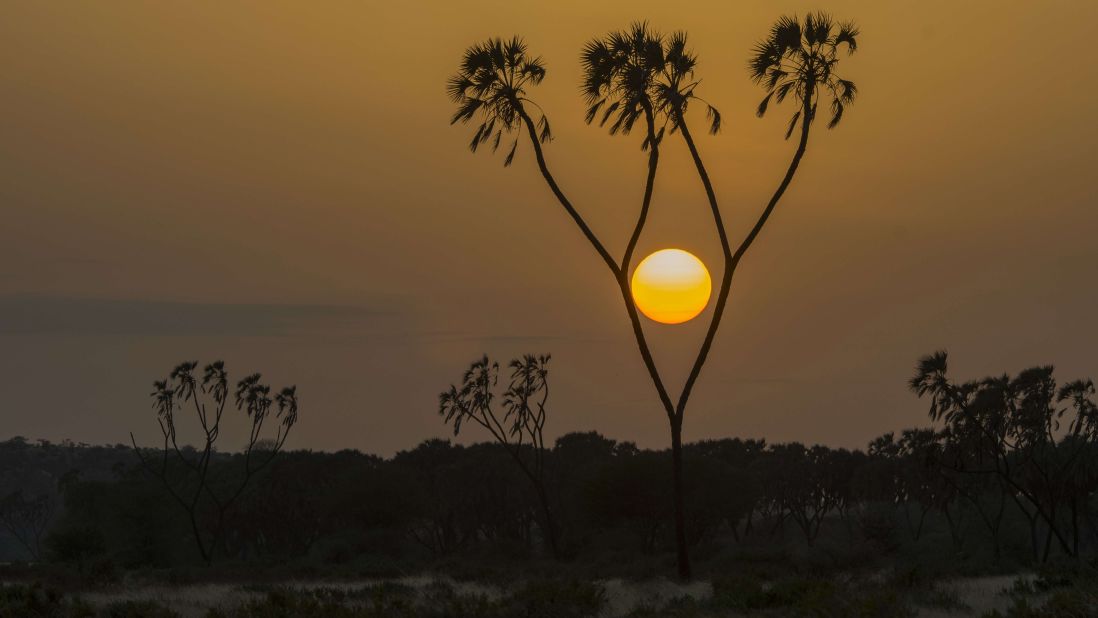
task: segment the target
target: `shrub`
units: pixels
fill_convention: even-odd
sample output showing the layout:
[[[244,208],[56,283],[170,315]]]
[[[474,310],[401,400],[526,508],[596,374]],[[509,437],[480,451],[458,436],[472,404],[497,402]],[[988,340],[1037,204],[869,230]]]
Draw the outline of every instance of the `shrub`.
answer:
[[[93,618],[94,614],[90,607],[77,601],[69,602],[56,590],[42,587],[39,583],[30,585],[0,585],[0,618]]]
[[[528,582],[501,600],[501,608],[505,616],[521,616],[525,618],[597,618],[606,602],[605,589],[600,585],[572,580],[542,580]]]
[[[850,584],[827,578],[791,578],[777,581],[767,588],[755,579],[739,577],[726,577],[713,580],[714,595],[710,603],[715,610],[733,610],[739,612],[752,612],[762,610],[780,610],[783,615],[836,617],[854,616],[864,618],[886,618],[910,616],[914,614],[895,590],[874,586],[863,589],[855,588]]]
[[[738,575],[716,577],[712,581],[713,593],[712,604],[715,608],[742,611],[767,607],[766,592],[760,582],[754,578]]]
[[[178,613],[155,601],[136,601],[130,600],[110,603],[98,612],[97,618],[180,618]]]

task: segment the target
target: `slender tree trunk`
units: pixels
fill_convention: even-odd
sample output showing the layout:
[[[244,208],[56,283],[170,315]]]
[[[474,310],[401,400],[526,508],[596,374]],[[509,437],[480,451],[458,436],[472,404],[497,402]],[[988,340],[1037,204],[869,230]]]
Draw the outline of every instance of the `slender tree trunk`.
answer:
[[[620,266],[612,257],[560,189],[548,168],[533,121],[519,104],[517,108],[526,127],[540,171],[551,190],[614,275],[626,309],[642,359],[670,421],[672,429],[674,504],[677,543],[679,547],[679,577],[689,578],[690,572],[685,543],[685,515],[682,508],[681,415],[676,419],[675,408],[659,373],[646,340],[640,318],[630,293],[628,274],[629,265],[649,210],[658,161],[658,144],[654,138],[654,121],[650,111],[646,110],[650,150],[645,191],[640,214]]]
[[[561,559],[558,538],[558,532],[555,519],[550,508],[548,496],[542,482],[536,483],[538,496],[541,503],[544,518],[546,523],[545,530],[549,547],[555,559]]]
[[[548,168],[544,155],[533,121],[521,106],[517,106],[520,115],[525,123],[540,171],[551,190],[614,275],[623,299],[643,361],[666,412],[670,417],[674,412],[674,406],[653,359],[644,334],[638,313],[630,294],[627,270],[620,267],[591,230],[560,189]],[[649,167],[648,184],[654,183],[655,167],[658,162],[658,152],[649,156]],[[651,186],[646,186],[645,201],[642,205],[641,225],[646,214],[651,196]],[[651,148],[658,149],[657,145],[653,143]],[[634,236],[640,236],[635,230]]]
[[[686,539],[682,476],[681,430],[685,410],[689,397],[714,340],[726,303],[733,273],[739,261],[755,239],[791,181],[806,147],[811,116],[811,91],[810,87],[798,149],[784,178],[761,216],[736,253],[732,254],[711,183],[685,122],[679,125],[707,194],[725,257],[725,267],[713,317],[705,338],[676,405],[671,400],[653,360],[629,291],[628,272],[629,263],[648,210],[658,157],[658,143],[650,140],[649,172],[641,215],[622,262],[618,265],[565,196],[548,169],[534,123],[519,103],[516,107],[525,125],[542,175],[556,197],[603,260],[615,275],[626,306],[642,358],[668,415],[672,433],[674,513],[679,572],[681,578],[688,579],[691,575]],[[649,137],[653,134],[651,112],[646,110],[649,123]]]
[[[545,534],[545,540],[554,558],[558,560],[561,556],[559,548],[557,523],[551,508],[549,496],[544,479],[544,468],[535,466],[533,469],[524,462],[519,451],[508,447],[507,451],[534,488],[542,510],[544,523],[542,527]]]
[[[1002,552],[1000,540],[1000,531],[1007,504],[1006,497],[1006,490],[1001,481],[999,483],[1000,490],[999,495],[999,505],[994,522],[994,526],[992,529],[992,539],[994,547],[995,559],[997,565],[1002,558]]]
[[[1030,530],[1031,546],[1034,564],[1040,564],[1040,545],[1037,527],[1039,519],[1035,517],[1030,517],[1027,512],[1027,519],[1029,524]]]
[[[910,536],[917,541],[915,527],[910,514],[910,503],[906,501],[902,503],[902,508],[906,525]]]
[[[1043,562],[1047,563],[1048,561],[1052,544],[1051,541],[1052,541],[1053,529],[1052,524],[1048,524],[1048,529],[1046,533],[1045,543],[1043,551],[1042,563]]]
[[[672,450],[675,535],[676,540],[678,572],[681,579],[688,580],[693,576],[689,559],[686,531],[683,482],[683,466],[681,428],[681,418],[671,418]]]
[[[941,510],[947,521],[954,549],[959,550],[963,544],[958,527],[958,522],[956,522],[949,508],[949,504],[948,502],[943,505]]]
[[[929,510],[929,507],[925,507],[920,504],[921,511],[917,527],[915,533],[914,541],[919,541],[921,537],[924,528],[925,520],[926,516]]]
[[[1073,551],[1075,558],[1079,559],[1079,537],[1080,531],[1078,513],[1078,502],[1077,495],[1073,495],[1070,503],[1071,509],[1072,543]]]
[[[677,413],[681,416],[684,411],[693,387],[705,362],[721,320],[728,295],[733,274],[740,261],[759,234],[789,185],[806,150],[811,119],[810,107],[806,105],[803,112],[802,129],[797,149],[784,177],[759,218],[734,254],[731,251],[709,177],[685,122],[681,123],[680,130],[686,142],[708,197],[725,256],[725,267],[714,311],[714,315],[700,350],[686,382],[677,407]],[[812,98],[811,88],[808,95],[808,101]]]
[[[212,562],[212,557],[213,546],[208,551],[202,539],[202,535],[194,512],[193,511],[189,513],[189,517],[195,542],[203,561],[208,567]]]
[[[535,157],[544,179],[558,200],[602,259],[614,273],[618,273],[618,265],[580,215],[565,196],[548,169],[534,123],[522,107],[518,104],[517,108],[522,119],[527,128],[529,137],[535,152]]]
[[[686,407],[694,385],[705,363],[721,321],[727,301],[734,272],[739,262],[756,238],[791,181],[807,146],[810,120],[810,114],[805,113],[799,145],[785,176],[755,225],[733,255],[710,179],[685,120],[680,117],[679,129],[687,145],[708,199],[724,255],[724,267],[713,315],[704,340],[685,383],[675,410],[676,419],[672,419],[672,427],[678,426],[680,431]],[[685,529],[681,534],[677,531],[676,536],[679,547],[679,563],[680,577],[690,578],[690,570],[685,545]],[[676,500],[676,528],[686,519],[680,501]],[[676,492],[681,493],[679,473],[676,469]]]

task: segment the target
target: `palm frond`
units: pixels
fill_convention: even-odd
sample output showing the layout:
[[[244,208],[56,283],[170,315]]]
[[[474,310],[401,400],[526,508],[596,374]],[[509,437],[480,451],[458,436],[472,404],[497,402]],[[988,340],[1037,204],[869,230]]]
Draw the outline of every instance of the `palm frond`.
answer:
[[[775,91],[771,90],[757,106],[756,112],[756,116],[760,118],[764,116],[768,108],[769,102],[775,96]]]
[[[775,89],[774,93],[777,104],[783,102],[788,94],[798,83],[794,81],[788,81]]]
[[[838,80],[839,88],[839,98],[845,103],[850,103],[854,101],[857,91],[856,85],[852,81],[841,79]]]
[[[753,80],[757,83],[765,79],[772,68],[780,67],[782,52],[777,45],[771,38],[756,44],[752,51],[748,65],[749,72]]]
[[[607,106],[604,111],[603,116],[600,122],[600,126],[604,126],[612,114],[622,105],[621,101],[614,101],[611,105]]]
[[[504,167],[508,167],[512,164],[516,151],[518,143],[517,138],[513,143],[511,148],[504,162]]]
[[[720,131],[722,119],[720,112],[714,106],[706,104],[707,109],[706,111],[707,117],[710,121],[710,125],[709,130],[710,134],[716,134]]]
[[[779,57],[784,55],[790,50],[799,48],[801,44],[802,30],[801,25],[797,17],[782,16],[777,21],[772,28],[769,42]]]
[[[857,49],[857,37],[860,33],[856,24],[852,21],[840,23],[838,32],[834,40],[835,47],[846,43],[848,50],[848,54],[853,54]]]
[[[787,130],[785,134],[785,139],[788,140],[791,136],[802,113],[799,109],[792,117],[788,126]]]
[[[481,124],[478,128],[474,136],[469,145],[469,148],[471,152],[475,153],[482,142],[482,137],[485,133],[486,128],[486,124]]]
[[[844,112],[844,105],[838,97],[832,100],[831,107],[832,117],[828,125],[828,129],[832,129],[840,123]]]
[[[540,132],[539,133],[539,142],[545,143],[551,140],[551,132],[549,122],[546,116],[542,115],[539,121]]]
[[[606,102],[605,97],[597,100],[589,106],[585,116],[585,121],[588,125],[592,123],[599,110]]]

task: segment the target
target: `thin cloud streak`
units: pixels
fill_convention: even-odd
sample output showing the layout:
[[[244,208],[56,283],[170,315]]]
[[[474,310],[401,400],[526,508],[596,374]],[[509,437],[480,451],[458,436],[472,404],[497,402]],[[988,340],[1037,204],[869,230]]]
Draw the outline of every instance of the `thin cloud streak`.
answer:
[[[167,336],[287,336],[310,331],[355,328],[392,313],[361,307],[294,304],[234,304],[200,303],[146,300],[127,300],[54,297],[9,296],[0,298],[0,335]]]

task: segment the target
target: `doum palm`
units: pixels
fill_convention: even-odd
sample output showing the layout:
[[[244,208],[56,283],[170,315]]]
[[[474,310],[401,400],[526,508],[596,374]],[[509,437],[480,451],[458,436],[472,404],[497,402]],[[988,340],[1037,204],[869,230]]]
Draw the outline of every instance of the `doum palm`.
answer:
[[[480,121],[469,147],[473,151],[489,141],[496,150],[504,139],[512,141],[503,165],[511,165],[524,128],[539,168],[551,191],[612,273],[620,291],[640,353],[669,421],[672,439],[673,493],[678,569],[682,578],[690,578],[683,485],[682,430],[687,403],[714,341],[727,304],[733,273],[785,192],[806,150],[810,126],[822,91],[832,94],[832,127],[836,125],[857,92],[853,83],[839,78],[835,72],[840,45],[855,51],[857,29],[849,23],[836,26],[827,15],[812,13],[801,22],[796,18],[782,17],[755,50],[749,64],[753,80],[765,85],[769,93],[757,112],[762,115],[771,101],[780,102],[793,95],[801,106],[791,122],[787,138],[800,119],[801,138],[787,172],[750,231],[734,249],[729,239],[713,185],[689,126],[687,113],[693,102],[704,105],[710,134],[720,132],[722,114],[698,96],[697,57],[688,49],[686,33],[660,34],[643,22],[591,41],[583,48],[581,91],[587,104],[585,122],[608,126],[612,135],[629,135],[639,121],[645,132],[640,149],[647,153],[647,172],[642,201],[626,247],[620,257],[614,257],[563,192],[548,166],[543,147],[552,137],[545,112],[529,98],[528,88],[543,82],[547,71],[540,58],[530,56],[522,39],[491,39],[468,49],[458,71],[449,81],[448,92],[457,107],[450,124]],[[723,257],[723,272],[707,331],[678,397],[673,399],[654,361],[628,282],[634,254],[649,215],[663,137],[677,132],[685,142],[707,198]]]

